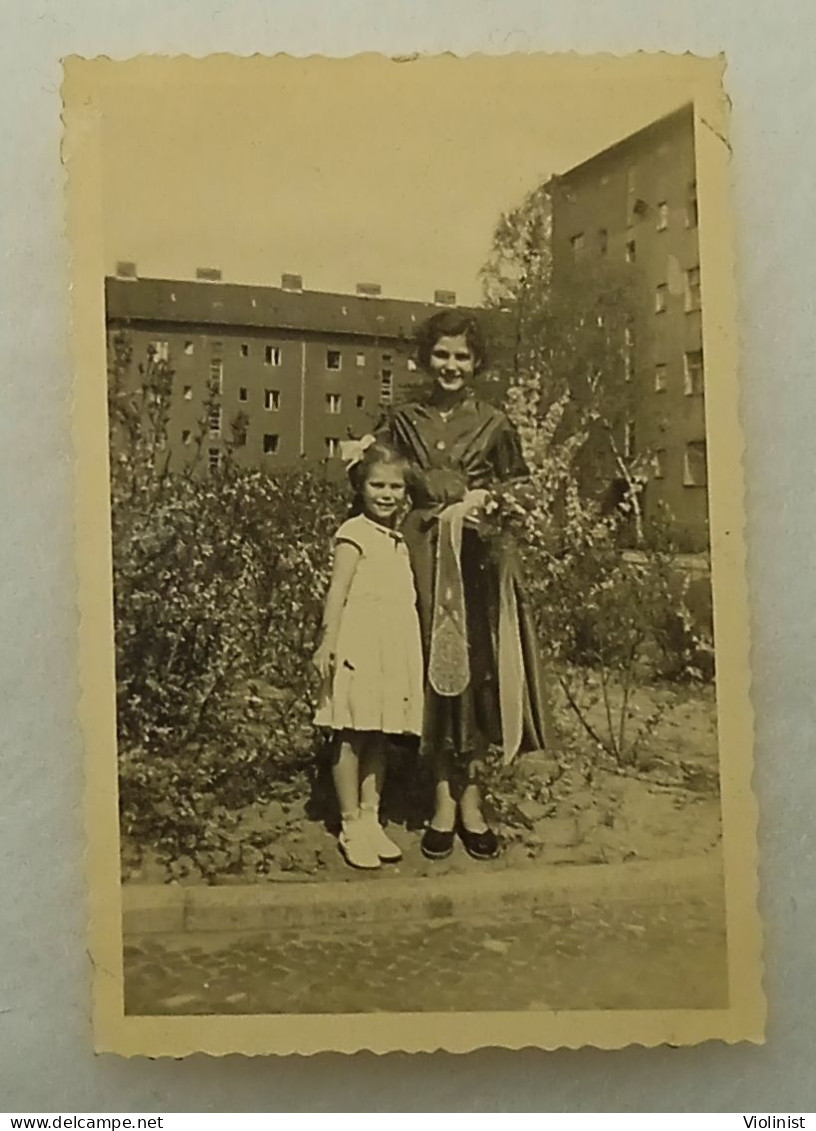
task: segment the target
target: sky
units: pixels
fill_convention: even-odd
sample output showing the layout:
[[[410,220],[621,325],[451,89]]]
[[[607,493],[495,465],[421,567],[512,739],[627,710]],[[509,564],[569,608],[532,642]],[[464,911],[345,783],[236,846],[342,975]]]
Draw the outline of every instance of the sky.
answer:
[[[462,303],[479,301],[478,269],[486,258],[497,218],[553,172],[561,172],[689,100],[688,71],[636,58],[517,56],[440,56],[399,63],[376,55],[342,59],[276,57],[239,59],[217,56],[202,60],[184,59],[105,64],[100,96],[105,270],[112,273],[118,260],[135,260],[140,276],[192,278],[198,266],[220,267],[226,281],[278,286],[282,272],[301,273],[307,289],[353,292],[356,282],[378,282],[389,296],[431,300],[435,289],[454,290]]]

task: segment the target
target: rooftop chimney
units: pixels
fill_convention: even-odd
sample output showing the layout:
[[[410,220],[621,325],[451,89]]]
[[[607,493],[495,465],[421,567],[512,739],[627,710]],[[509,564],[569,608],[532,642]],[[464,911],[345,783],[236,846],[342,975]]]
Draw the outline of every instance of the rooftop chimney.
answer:
[[[134,280],[138,278],[136,262],[131,261],[117,261],[116,266],[116,277],[120,279],[132,279]]]
[[[356,283],[356,294],[360,296],[369,297],[379,297],[382,293],[382,286],[378,283],[364,282]]]
[[[198,267],[196,270],[196,279],[200,281],[208,281],[213,282],[220,281],[222,277],[221,269],[212,267]]]
[[[300,292],[303,290],[303,279],[301,275],[289,273],[283,273],[281,277],[281,286],[285,291]]]
[[[451,306],[456,306],[456,294],[454,291],[444,290],[435,290],[434,295],[434,302],[436,305]]]

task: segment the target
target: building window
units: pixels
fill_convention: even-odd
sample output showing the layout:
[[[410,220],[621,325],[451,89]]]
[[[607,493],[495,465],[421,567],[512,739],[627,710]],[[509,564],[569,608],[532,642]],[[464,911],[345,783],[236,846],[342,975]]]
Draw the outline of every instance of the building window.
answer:
[[[604,329],[606,321],[603,313],[598,313],[596,317],[596,325],[598,329]]]
[[[264,434],[263,439],[263,454],[277,454],[279,449],[279,434]]]
[[[194,342],[190,340],[186,340],[184,346],[184,354],[187,356],[192,356],[194,353]]]
[[[359,409],[363,409],[365,406],[365,397],[359,394],[356,398],[356,407]]]
[[[248,397],[248,389],[245,387],[240,387],[238,396],[240,401],[247,401]]]
[[[686,227],[690,229],[698,227],[699,217],[696,180],[689,184],[687,201],[686,206]]]
[[[266,365],[278,367],[282,362],[282,352],[279,347],[267,345],[265,348],[264,360]]]
[[[630,240],[626,242],[625,253],[626,263],[636,263],[636,240]]]
[[[210,447],[208,450],[208,462],[210,470],[215,471],[219,469],[221,465],[221,452],[219,448],[215,447]]]
[[[360,351],[356,353],[356,364],[357,368],[364,368],[366,363],[366,356],[364,352]]]
[[[632,324],[624,326],[624,345],[623,352],[625,381],[629,382],[633,380],[635,369],[635,333]]]
[[[576,260],[581,254],[584,247],[584,233],[576,233],[570,240],[573,256]]]
[[[653,465],[653,473],[655,479],[664,479],[666,474],[666,466],[667,454],[666,449],[657,449],[654,454]]]
[[[183,429],[181,435],[182,444],[186,445],[190,444],[191,440],[191,429]]]
[[[214,340],[211,344],[211,348],[213,357],[220,358],[223,356],[223,342],[220,340]]]
[[[705,441],[687,443],[684,456],[684,471],[683,480],[684,486],[695,487],[703,487],[707,485],[707,462]]]
[[[221,432],[222,414],[221,406],[216,406],[210,409],[209,418],[209,433],[211,437],[215,437],[220,436]]]
[[[685,277],[685,310],[688,312],[696,311],[701,309],[701,280],[699,267],[695,267],[688,270]]]
[[[157,362],[169,362],[169,341],[151,341],[148,352],[152,355],[152,359]]]
[[[392,353],[388,352],[384,352],[382,355],[382,361],[387,364],[392,362],[393,358]]]
[[[655,313],[661,313],[667,311],[668,295],[668,284],[659,284],[656,289],[655,294]]]
[[[341,395],[334,393],[330,393],[325,396],[326,406],[326,412],[333,414],[340,414],[342,407]]]
[[[327,437],[325,440],[325,451],[327,458],[337,458],[340,454],[340,440],[335,437]]]
[[[631,420],[626,422],[624,430],[624,454],[627,459],[633,458],[636,453],[636,433],[635,422]]]
[[[667,385],[667,367],[665,363],[659,363],[655,365],[654,378],[654,386],[656,392],[662,392],[666,391]]]
[[[240,353],[243,358],[248,358],[250,352],[249,343],[240,343]]]
[[[264,408],[268,411],[277,411],[280,409],[281,395],[279,390],[275,389],[264,389]]]
[[[608,249],[608,231],[605,229],[600,229],[598,233],[598,243],[599,251],[602,256],[606,256]]]
[[[223,391],[223,361],[214,359],[210,363],[210,382],[220,396]]]
[[[193,393],[192,386],[186,384],[183,388],[183,396],[184,400],[188,401],[192,401]]]
[[[327,350],[326,357],[326,369],[338,371],[342,366],[342,358],[341,351],[331,349],[333,350]]]
[[[384,405],[388,405],[392,403],[393,397],[393,372],[389,369],[384,369],[381,371],[380,392],[380,403]]]
[[[669,207],[667,202],[663,201],[657,204],[657,222],[656,226],[658,231],[664,231],[668,229],[669,223]]]
[[[704,377],[703,350],[687,351],[684,355],[684,391],[686,396],[700,395],[703,393]]]
[[[409,357],[406,362],[406,367],[409,372],[416,372],[417,368],[417,365],[415,360]]]

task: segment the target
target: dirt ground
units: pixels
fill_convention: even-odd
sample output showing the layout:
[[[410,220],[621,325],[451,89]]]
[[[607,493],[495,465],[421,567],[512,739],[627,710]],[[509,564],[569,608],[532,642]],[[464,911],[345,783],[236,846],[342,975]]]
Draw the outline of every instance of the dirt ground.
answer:
[[[662,714],[638,750],[634,765],[623,771],[595,752],[581,754],[534,752],[520,757],[498,791],[492,819],[503,840],[504,853],[490,868],[524,868],[538,864],[619,862],[682,857],[707,853],[717,845],[721,836],[715,703],[713,688],[679,689],[675,686],[636,690],[631,705],[633,728],[660,707]],[[339,880],[378,883],[394,875],[417,876],[464,872],[486,867],[468,858],[460,844],[449,860],[429,863],[420,853],[422,795],[405,766],[397,775],[385,808],[392,818],[387,831],[403,850],[404,861],[374,873],[360,873],[346,866],[337,848],[330,791],[324,780],[322,798],[303,779],[277,800],[246,808],[231,836],[241,847],[241,865],[228,873],[204,878],[191,860],[178,860],[169,868],[148,852],[139,862],[125,846],[124,877],[128,882],[234,883]],[[406,780],[419,804],[402,805],[401,784]],[[601,724],[603,708],[598,704],[589,715]]]

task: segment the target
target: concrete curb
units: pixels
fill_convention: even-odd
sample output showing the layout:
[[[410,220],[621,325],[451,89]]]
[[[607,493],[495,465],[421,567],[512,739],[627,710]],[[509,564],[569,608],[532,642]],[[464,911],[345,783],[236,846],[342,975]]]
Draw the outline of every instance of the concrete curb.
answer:
[[[216,887],[133,884],[122,887],[123,931],[125,936],[157,933],[263,931],[290,928],[332,929],[348,923],[385,921],[397,918],[416,921],[500,914],[521,905],[526,910],[537,907],[567,907],[590,903],[675,901],[690,897],[721,898],[724,885],[720,853],[678,860],[586,865],[554,865],[473,875],[448,875],[436,878],[396,878],[375,882],[295,882]]]

